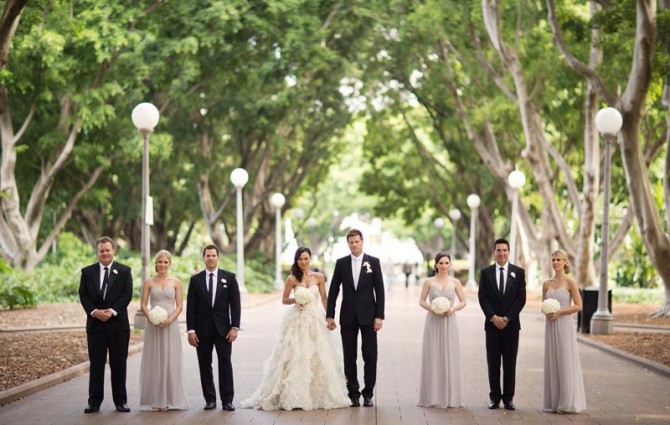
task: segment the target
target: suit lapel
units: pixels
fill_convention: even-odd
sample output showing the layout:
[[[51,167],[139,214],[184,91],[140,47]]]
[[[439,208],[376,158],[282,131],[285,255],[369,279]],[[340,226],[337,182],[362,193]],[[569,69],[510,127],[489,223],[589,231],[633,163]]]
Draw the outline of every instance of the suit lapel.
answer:
[[[101,287],[100,274],[100,269],[99,262],[93,269],[93,284],[95,285],[94,289],[97,294],[101,297],[102,297]]]

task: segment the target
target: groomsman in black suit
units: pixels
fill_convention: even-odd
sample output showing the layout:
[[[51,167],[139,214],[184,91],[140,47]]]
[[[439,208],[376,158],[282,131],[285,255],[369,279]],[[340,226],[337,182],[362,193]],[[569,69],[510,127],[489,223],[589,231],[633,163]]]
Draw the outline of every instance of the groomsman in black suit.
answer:
[[[525,270],[508,262],[509,252],[509,242],[502,238],[496,240],[494,244],[494,254],[496,263],[481,270],[478,295],[480,305],[486,317],[485,324],[488,374],[490,389],[490,401],[488,405],[489,410],[498,408],[501,399],[506,410],[516,410],[513,401],[515,389],[515,373],[519,339],[520,324],[519,315],[526,302],[526,291]],[[503,370],[503,388],[501,393],[500,376],[501,358]]]
[[[347,382],[347,387],[352,407],[360,406],[359,396],[363,395],[365,407],[373,406],[373,392],[376,381],[376,367],[378,355],[377,332],[382,328],[384,317],[384,292],[383,277],[379,259],[363,253],[363,235],[358,229],[352,229],[347,234],[347,240],[351,255],[338,259],[335,268],[329,289],[327,315],[328,328],[333,331],[336,327],[334,319],[337,299],[342,286],[342,305],[340,311],[340,321],[344,360],[344,369]],[[361,394],[357,374],[357,348],[359,331],[362,339],[362,353],[364,364],[364,387]]]
[[[232,343],[236,340],[240,324],[241,308],[239,285],[233,273],[218,268],[219,250],[215,245],[207,245],[202,252],[206,269],[192,276],[189,283],[186,312],[188,339],[190,345],[196,347],[202,388],[206,404],[204,410],[216,409],[216,394],[212,370],[212,350],[216,348],[218,363],[220,395],[223,409],[229,411],[236,410],[233,404],[234,392],[233,370],[231,359]]]
[[[108,351],[111,374],[112,394],[116,410],[120,412],[130,412],[127,402],[126,381],[126,364],[128,353],[130,330],[127,307],[132,297],[132,276],[130,267],[114,261],[115,243],[111,238],[104,236],[96,241],[98,263],[93,264],[82,269],[79,290],[80,301],[87,315],[86,331],[90,364],[89,391],[88,405],[83,412],[88,413],[98,412],[104,397],[104,381],[105,367]]]

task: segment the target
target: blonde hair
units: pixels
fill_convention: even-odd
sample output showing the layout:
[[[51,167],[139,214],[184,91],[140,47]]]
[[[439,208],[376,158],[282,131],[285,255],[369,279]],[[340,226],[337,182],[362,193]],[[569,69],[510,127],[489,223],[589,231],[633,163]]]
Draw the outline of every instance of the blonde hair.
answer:
[[[569,273],[570,269],[569,268],[569,260],[568,255],[566,251],[562,249],[558,249],[553,252],[552,251],[551,257],[556,257],[565,260],[566,264],[564,265],[564,269],[565,273]]]
[[[156,273],[158,271],[156,263],[159,259],[164,257],[168,259],[170,265],[172,262],[172,256],[170,252],[168,250],[162,249],[157,252],[154,257],[155,269]]]

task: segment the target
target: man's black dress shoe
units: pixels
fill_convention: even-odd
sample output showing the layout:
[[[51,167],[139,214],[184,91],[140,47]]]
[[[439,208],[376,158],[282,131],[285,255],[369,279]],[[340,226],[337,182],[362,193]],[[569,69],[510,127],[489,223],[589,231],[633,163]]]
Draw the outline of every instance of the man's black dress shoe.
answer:
[[[223,410],[230,411],[234,411],[235,409],[234,405],[232,403],[228,402],[224,403],[223,402],[222,408]]]
[[[130,412],[131,410],[128,405],[124,403],[125,404],[122,404],[116,405],[116,410],[119,412]]]
[[[511,401],[507,403],[504,403],[504,408],[507,410],[512,410],[510,411],[516,410],[515,405]]]
[[[84,409],[84,413],[88,414],[89,413],[94,413],[99,411],[99,406],[90,405],[86,405],[88,406]]]
[[[204,410],[211,410],[216,408],[216,402],[206,402],[206,404],[204,408]]]
[[[351,400],[351,404],[350,407],[360,407],[360,402],[358,398],[355,398],[351,397],[350,400]]]
[[[499,407],[499,402],[495,402],[491,401],[488,405],[488,409],[498,409]]]
[[[367,397],[363,397],[363,406],[366,407],[370,407],[374,405],[372,399],[373,398]]]

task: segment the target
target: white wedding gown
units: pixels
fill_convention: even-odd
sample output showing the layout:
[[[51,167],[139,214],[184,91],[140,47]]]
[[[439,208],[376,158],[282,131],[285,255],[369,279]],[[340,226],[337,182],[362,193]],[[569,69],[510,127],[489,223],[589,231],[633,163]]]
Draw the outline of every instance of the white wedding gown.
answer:
[[[342,368],[343,364],[341,346],[336,338],[339,333],[329,331],[326,326],[325,313],[319,299],[319,292],[317,284],[308,288],[314,297],[313,302],[308,303],[301,309],[299,305],[293,305],[283,318],[277,341],[270,355],[263,364],[263,373],[262,382],[252,396],[241,403],[241,407],[266,410],[325,409],[348,407],[351,403],[347,395],[346,383]]]

